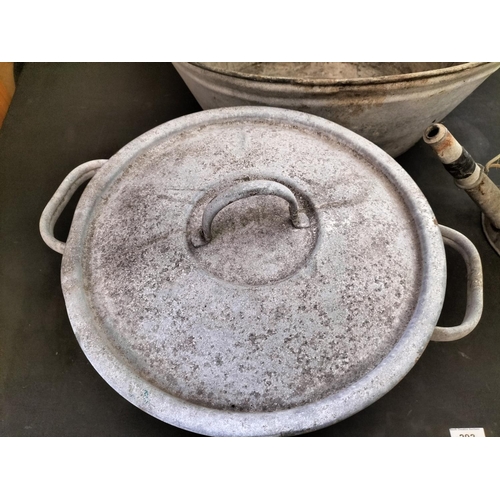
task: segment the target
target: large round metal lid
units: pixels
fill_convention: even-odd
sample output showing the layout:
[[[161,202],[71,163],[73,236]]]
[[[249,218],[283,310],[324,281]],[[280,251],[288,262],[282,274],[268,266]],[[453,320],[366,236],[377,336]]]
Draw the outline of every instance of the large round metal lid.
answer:
[[[301,433],[333,423],[365,407],[392,388],[413,366],[428,342],[438,318],[444,295],[445,266],[442,240],[430,207],[408,175],[383,151],[350,131],[321,118],[289,110],[245,107],[206,111],[168,122],[133,141],[109,160],[88,186],[77,209],[63,260],[62,279],[69,315],[80,344],[95,368],[120,394],[145,411],[169,423],[199,433],[217,435],[256,435]]]

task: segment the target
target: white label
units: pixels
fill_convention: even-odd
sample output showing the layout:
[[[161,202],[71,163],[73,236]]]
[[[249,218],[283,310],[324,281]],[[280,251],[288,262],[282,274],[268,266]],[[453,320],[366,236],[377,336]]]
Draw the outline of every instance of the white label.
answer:
[[[484,428],[450,428],[450,433],[451,437],[485,437]]]

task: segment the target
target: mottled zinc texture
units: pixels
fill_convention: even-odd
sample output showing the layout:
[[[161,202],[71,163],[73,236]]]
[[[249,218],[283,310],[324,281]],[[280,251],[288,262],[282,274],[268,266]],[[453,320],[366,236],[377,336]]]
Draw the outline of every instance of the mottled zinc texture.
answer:
[[[237,108],[200,113],[171,122],[142,136],[111,159],[89,185],[75,216],[75,234],[71,233],[63,262],[63,286],[72,322],[84,350],[100,372],[117,390],[143,409],[175,425],[210,434],[260,434],[295,433],[328,424],[342,417],[338,412],[306,408],[349,389],[380,365],[390,371],[360,390],[363,396],[343,404],[344,417],[388,391],[413,365],[431,336],[444,298],[444,254],[438,228],[424,198],[408,176],[384,153],[370,145],[389,164],[386,173],[356,150],[355,135],[322,119],[291,111],[262,108]],[[213,241],[195,249],[191,237],[200,230],[203,210],[211,199],[233,185],[256,178],[281,182],[292,191],[311,222],[308,228],[294,228],[289,220],[288,203],[274,196],[257,196],[232,203],[218,214],[213,223]],[[388,358],[398,356],[393,348],[411,328],[415,337],[401,341],[402,358],[389,363]],[[289,410],[306,414],[299,418],[287,413],[281,423],[279,413]],[[432,270],[435,284],[422,276]],[[425,314],[418,308],[429,307]]]
[[[195,128],[140,155],[124,172],[99,209],[88,244],[88,290],[98,314],[118,337],[113,339],[135,368],[168,392],[203,406],[244,411],[273,411],[312,402],[355,381],[383,360],[400,336],[414,311],[420,283],[419,246],[410,215],[392,186],[363,160],[353,162],[349,154],[322,136],[277,122],[244,121]],[[249,179],[280,179],[296,192],[314,224],[307,229],[295,229],[290,222],[287,202],[271,195],[237,201],[223,210],[214,222],[214,241],[197,249],[189,247],[189,235],[201,227],[202,211],[210,199],[228,186]]]

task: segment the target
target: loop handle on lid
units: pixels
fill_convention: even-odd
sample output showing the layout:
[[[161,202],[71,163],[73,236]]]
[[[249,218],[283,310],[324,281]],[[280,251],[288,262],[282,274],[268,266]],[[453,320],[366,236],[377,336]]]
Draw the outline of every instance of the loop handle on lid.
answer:
[[[264,180],[256,180],[250,181],[242,182],[230,188],[213,198],[206,207],[203,214],[201,234],[205,243],[211,242],[212,238],[211,226],[215,217],[223,208],[236,201],[245,198],[258,195],[273,195],[281,197],[289,203],[289,208],[290,218],[293,226],[297,228],[305,228],[310,226],[309,220],[306,214],[300,211],[298,205],[296,197],[291,190],[282,184],[274,181]]]

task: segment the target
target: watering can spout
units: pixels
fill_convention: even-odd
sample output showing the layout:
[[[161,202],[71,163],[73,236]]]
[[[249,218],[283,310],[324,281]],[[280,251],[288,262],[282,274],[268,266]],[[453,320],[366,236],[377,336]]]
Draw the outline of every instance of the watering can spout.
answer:
[[[469,179],[466,184],[476,181],[479,176],[480,168],[468,153],[453,136],[443,124],[434,124],[426,129],[424,136],[424,141],[430,145],[448,171],[456,180],[461,181],[464,179]]]
[[[481,209],[483,213],[483,228],[489,241],[500,255],[500,190],[488,176],[487,169],[476,163],[470,155],[451,134],[443,124],[434,124],[426,129],[423,138],[425,143],[429,144],[447,170],[455,179],[455,184],[466,192]]]

